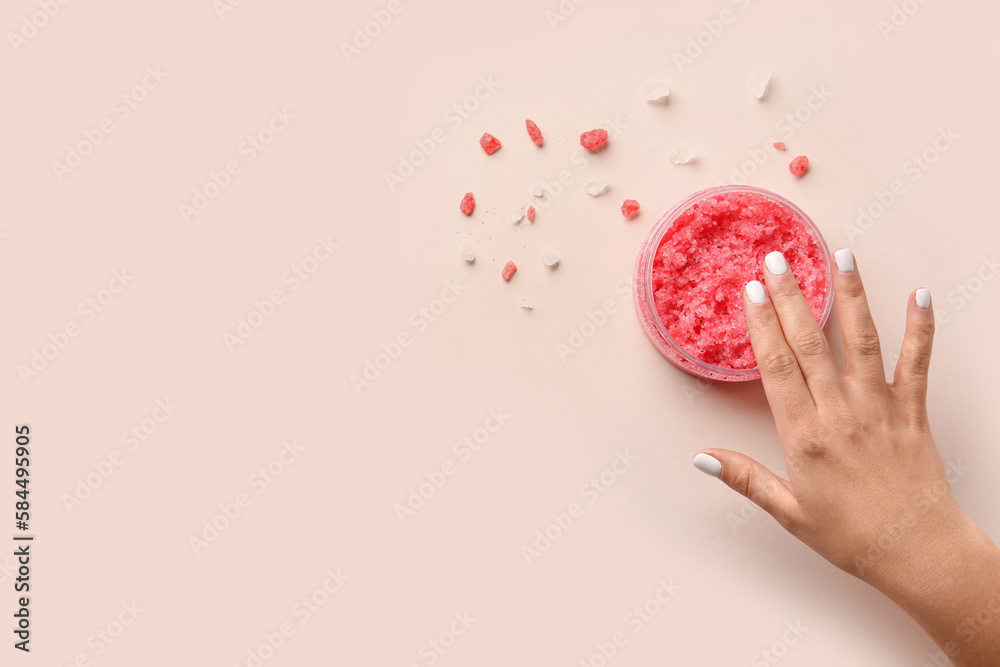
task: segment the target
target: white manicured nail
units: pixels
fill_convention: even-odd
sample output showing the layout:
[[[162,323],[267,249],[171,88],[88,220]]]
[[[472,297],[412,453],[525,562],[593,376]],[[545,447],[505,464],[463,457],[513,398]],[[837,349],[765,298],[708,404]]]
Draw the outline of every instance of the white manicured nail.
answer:
[[[918,289],[915,295],[915,299],[917,306],[921,309],[928,309],[931,304],[931,294],[929,290],[921,288],[923,289]]]
[[[773,275],[779,276],[787,273],[789,269],[788,264],[783,254],[777,250],[768,254],[765,258],[765,264],[769,272]]]
[[[845,248],[838,250],[835,254],[835,260],[839,270],[843,273],[851,273],[855,271],[855,265],[853,253],[850,249]]]
[[[763,285],[759,281],[753,280],[746,284],[746,292],[749,299],[756,304],[763,304],[766,300],[766,293]]]
[[[722,469],[722,465],[719,460],[707,454],[699,453],[694,458],[692,462],[697,469],[715,478],[720,478]]]

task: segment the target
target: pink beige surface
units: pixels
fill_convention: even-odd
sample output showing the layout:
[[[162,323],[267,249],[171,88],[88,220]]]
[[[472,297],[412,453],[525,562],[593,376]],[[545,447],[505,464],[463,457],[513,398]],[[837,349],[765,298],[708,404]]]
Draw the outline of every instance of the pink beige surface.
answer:
[[[579,665],[615,645],[611,666],[748,665],[780,652],[780,666],[910,667],[928,662],[932,643],[888,601],[820,560],[730,490],[691,467],[691,454],[710,444],[740,449],[781,471],[781,451],[760,385],[700,384],[672,366],[648,343],[633,310],[630,279],[638,247],[659,216],[688,193],[736,178],[783,194],[810,213],[831,245],[854,248],[892,368],[908,294],[919,285],[933,290],[940,323],[931,380],[931,419],[959,501],[995,538],[1000,536],[996,393],[1000,230],[990,212],[1000,148],[995,77],[1000,61],[996,2],[928,2],[884,38],[878,22],[892,20],[893,2],[512,2],[490,7],[468,2],[242,2],[220,19],[212,0],[157,3],[92,0],[65,4],[16,53],[6,38],[2,57],[4,141],[0,173],[0,306],[4,314],[0,410],[9,436],[0,467],[0,516],[13,520],[13,425],[28,422],[33,428],[33,652],[26,657],[0,646],[0,664],[128,666],[247,665],[269,640],[278,645],[265,666],[332,665],[455,665]],[[0,13],[5,35],[41,10],[36,0],[11,0]],[[13,614],[12,547],[0,550],[0,615]],[[536,182],[547,186],[535,223],[510,224],[511,209],[530,202]],[[765,100],[752,98],[747,81],[758,64],[775,73]],[[600,126],[609,130],[607,149],[592,155],[579,146],[580,133]],[[373,17],[386,24],[347,60],[342,50]],[[649,79],[670,84],[669,102],[650,106],[639,92]],[[682,142],[697,150],[696,162],[676,167],[667,157]],[[809,155],[810,171],[796,180],[787,166],[795,155]],[[485,131],[504,144],[490,157],[478,145]],[[606,196],[585,195],[588,181],[610,179]],[[620,215],[625,197],[643,204],[635,219]],[[544,147],[530,142],[526,117],[544,132]],[[471,218],[458,209],[470,190],[479,203]],[[554,271],[540,261],[547,250],[562,257]],[[499,275],[509,259],[519,267],[509,283]],[[66,150],[101,138],[76,159]],[[476,250],[473,264],[461,260],[464,243]]]

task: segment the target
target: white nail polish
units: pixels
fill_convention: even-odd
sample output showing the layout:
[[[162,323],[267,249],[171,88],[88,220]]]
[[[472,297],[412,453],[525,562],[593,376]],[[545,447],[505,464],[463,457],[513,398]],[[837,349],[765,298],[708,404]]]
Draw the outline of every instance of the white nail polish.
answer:
[[[722,465],[719,460],[707,454],[699,453],[694,458],[692,462],[697,469],[715,478],[720,478],[722,469]]]
[[[835,254],[835,259],[838,269],[843,273],[851,273],[855,271],[855,263],[853,254],[850,249],[845,248],[838,250]]]
[[[787,261],[782,253],[778,251],[775,251],[768,254],[765,258],[765,265],[770,273],[777,276],[783,275],[787,273],[789,269]]]
[[[749,299],[756,304],[763,304],[766,300],[766,293],[762,284],[758,281],[754,280],[746,284],[746,292]]]
[[[921,288],[923,289],[918,289],[915,295],[915,300],[918,307],[925,310],[929,308],[931,304],[931,294],[929,290]]]

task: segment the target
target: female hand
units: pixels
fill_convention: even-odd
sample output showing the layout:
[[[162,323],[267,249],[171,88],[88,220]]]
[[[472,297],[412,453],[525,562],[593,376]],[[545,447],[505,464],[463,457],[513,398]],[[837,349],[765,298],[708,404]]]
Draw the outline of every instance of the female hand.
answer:
[[[837,251],[833,282],[846,355],[846,372],[839,370],[827,342],[782,254],[767,255],[764,272],[767,290],[755,280],[744,290],[744,307],[752,344],[786,460],[788,480],[783,480],[746,455],[722,449],[705,449],[694,458],[696,468],[715,476],[772,515],[789,532],[838,567],[878,588],[910,613],[958,665],[1000,665],[1000,550],[963,512],[953,496],[929,426],[926,404],[928,370],[935,324],[929,291],[918,289],[908,298],[906,334],[892,384],[886,382],[879,339],[851,250]]]

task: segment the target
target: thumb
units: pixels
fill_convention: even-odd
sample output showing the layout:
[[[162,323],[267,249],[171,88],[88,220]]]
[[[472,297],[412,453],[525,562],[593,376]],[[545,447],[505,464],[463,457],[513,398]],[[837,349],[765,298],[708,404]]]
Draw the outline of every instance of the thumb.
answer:
[[[788,528],[797,506],[797,502],[789,484],[752,458],[734,451],[719,449],[709,449],[697,454],[692,462],[695,467],[708,475],[718,478],[735,491],[746,497],[777,520],[783,526]]]

